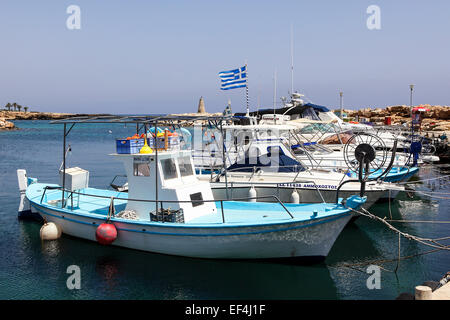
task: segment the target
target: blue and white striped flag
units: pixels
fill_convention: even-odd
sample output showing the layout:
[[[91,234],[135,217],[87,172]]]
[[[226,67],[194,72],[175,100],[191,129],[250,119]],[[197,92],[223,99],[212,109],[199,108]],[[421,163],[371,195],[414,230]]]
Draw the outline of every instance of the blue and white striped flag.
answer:
[[[223,71],[219,73],[219,76],[221,80],[221,90],[226,90],[244,87],[248,86],[247,85],[247,73],[246,66],[243,66],[243,67],[236,69],[228,71]]]

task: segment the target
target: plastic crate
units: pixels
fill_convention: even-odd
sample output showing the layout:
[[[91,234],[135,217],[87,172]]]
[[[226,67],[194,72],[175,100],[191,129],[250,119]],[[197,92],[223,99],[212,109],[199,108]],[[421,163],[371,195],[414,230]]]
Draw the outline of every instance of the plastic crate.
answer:
[[[183,209],[181,208],[177,210],[171,210],[163,209],[163,211],[155,212],[150,212],[150,221],[161,222],[184,223],[185,223]]]
[[[125,139],[117,139],[116,142],[116,152],[119,154],[132,154],[139,153],[140,149],[144,146],[144,139],[133,139],[129,140]]]

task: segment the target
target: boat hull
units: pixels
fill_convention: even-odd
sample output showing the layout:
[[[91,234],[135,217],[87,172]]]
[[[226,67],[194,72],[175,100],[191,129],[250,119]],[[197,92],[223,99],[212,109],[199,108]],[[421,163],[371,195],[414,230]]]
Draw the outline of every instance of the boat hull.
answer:
[[[259,226],[235,227],[231,226],[208,228],[179,226],[173,223],[161,223],[145,224],[117,221],[113,222],[117,229],[119,235],[112,245],[134,249],[164,254],[198,258],[231,259],[311,258],[316,260],[327,256],[337,238],[352,216],[349,212],[332,216],[305,221],[290,222]],[[96,241],[95,234],[97,226],[105,221],[105,219],[95,218],[70,213],[70,210],[53,209],[33,203],[33,207],[48,221],[54,222],[60,226],[64,234],[89,240]]]

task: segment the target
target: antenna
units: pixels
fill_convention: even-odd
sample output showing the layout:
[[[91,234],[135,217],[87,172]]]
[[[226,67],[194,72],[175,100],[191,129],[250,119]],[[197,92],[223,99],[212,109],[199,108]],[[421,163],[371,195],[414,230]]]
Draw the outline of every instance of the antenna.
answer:
[[[293,23],[291,23],[291,95],[294,91],[293,92],[294,84],[294,57],[293,59],[294,54],[293,41],[294,43],[293,34]]]
[[[276,104],[276,100],[277,84],[277,71],[275,68],[274,75],[274,87],[273,104],[274,113],[275,115]]]

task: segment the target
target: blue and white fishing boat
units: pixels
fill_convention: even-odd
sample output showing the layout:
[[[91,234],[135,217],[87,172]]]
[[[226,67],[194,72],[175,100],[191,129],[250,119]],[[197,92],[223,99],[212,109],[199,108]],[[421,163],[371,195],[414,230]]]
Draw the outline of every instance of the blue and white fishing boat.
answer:
[[[247,259],[290,258],[323,258],[327,256],[335,241],[352,216],[352,209],[357,209],[366,202],[366,196],[353,195],[337,203],[297,204],[285,204],[278,200],[273,203],[261,202],[256,198],[231,201],[214,199],[210,183],[197,179],[190,150],[149,149],[146,139],[145,147],[132,153],[115,153],[110,156],[123,163],[128,181],[128,193],[89,187],[89,172],[77,167],[67,168],[64,154],[60,185],[39,182],[33,178],[27,178],[25,170],[18,170],[19,182],[24,196],[21,205],[22,213],[31,212],[38,213],[48,222],[53,222],[62,233],[81,238],[105,243],[104,230],[116,232],[108,235],[108,243],[123,247],[165,254],[201,258]],[[184,120],[180,117],[126,117],[79,118],[55,121],[64,125],[64,150],[67,135],[77,123],[133,123],[147,132],[147,126],[157,127],[158,123]],[[72,126],[67,130],[67,124]]]

